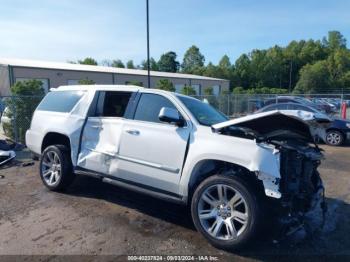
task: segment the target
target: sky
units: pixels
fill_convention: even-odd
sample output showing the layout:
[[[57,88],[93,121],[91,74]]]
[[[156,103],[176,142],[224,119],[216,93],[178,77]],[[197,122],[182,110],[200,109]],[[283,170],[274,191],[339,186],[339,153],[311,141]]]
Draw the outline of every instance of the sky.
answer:
[[[276,45],[284,46],[293,40],[321,39],[329,30],[339,30],[350,41],[350,0],[294,0],[290,1],[272,0],[150,0],[150,36],[151,56],[158,60],[161,54],[171,50],[177,52],[180,63],[186,50],[193,44],[198,46],[208,62],[217,63],[224,54],[228,55],[233,63],[243,53],[247,53],[254,49],[264,49]],[[65,62],[90,57],[101,61],[105,59],[120,59],[126,61],[132,58],[137,65],[146,57],[146,15],[145,0],[0,0],[0,58],[17,58]]]

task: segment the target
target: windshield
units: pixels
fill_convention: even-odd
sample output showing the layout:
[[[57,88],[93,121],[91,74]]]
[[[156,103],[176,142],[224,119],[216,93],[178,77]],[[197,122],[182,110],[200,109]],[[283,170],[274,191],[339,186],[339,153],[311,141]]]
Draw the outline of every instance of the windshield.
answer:
[[[192,114],[201,125],[209,126],[226,121],[229,119],[222,113],[218,111],[208,104],[193,98],[178,96],[178,97],[185,106],[189,109]]]

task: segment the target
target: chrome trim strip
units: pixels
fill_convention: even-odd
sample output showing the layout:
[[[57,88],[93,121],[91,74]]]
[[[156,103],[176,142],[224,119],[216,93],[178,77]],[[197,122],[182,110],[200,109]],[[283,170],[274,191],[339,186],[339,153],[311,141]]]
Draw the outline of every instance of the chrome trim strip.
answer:
[[[88,149],[88,150],[93,152],[102,154],[107,155],[113,157],[117,157],[118,159],[118,154],[115,154],[106,152],[100,151],[87,147],[85,148]]]
[[[180,169],[179,168],[175,168],[159,164],[146,161],[128,157],[122,156],[118,154],[114,154],[106,152],[103,152],[93,149],[87,147],[88,150],[94,152],[107,155],[111,157],[113,157],[130,162],[138,164],[155,168],[169,172],[175,173],[179,173]]]
[[[139,164],[152,167],[155,168],[170,172],[174,173],[178,173],[180,171],[179,168],[175,168],[167,166],[142,160],[132,158],[118,155],[118,158],[123,160]]]

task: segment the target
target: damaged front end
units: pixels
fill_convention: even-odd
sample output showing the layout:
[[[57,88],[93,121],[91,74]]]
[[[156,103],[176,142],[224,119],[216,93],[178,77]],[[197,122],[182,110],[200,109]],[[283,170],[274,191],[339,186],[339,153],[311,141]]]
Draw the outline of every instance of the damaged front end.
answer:
[[[315,209],[321,207],[324,213],[326,209],[323,184],[317,169],[320,164],[323,157],[321,149],[315,144],[310,127],[307,123],[295,117],[286,115],[278,111],[269,112],[253,115],[229,121],[212,126],[213,131],[225,135],[240,137],[255,140],[258,146],[272,148],[271,154],[278,155],[279,166],[279,170],[278,174],[267,174],[261,170],[251,170],[257,174],[257,178],[262,181],[267,199],[271,203],[270,207],[272,211],[278,213],[279,222],[283,225],[283,233],[290,234],[302,226],[304,222],[305,215]]]
[[[300,142],[290,141],[271,141],[280,152],[280,172],[281,178],[279,182],[279,186],[281,197],[278,201],[279,205],[273,208],[282,227],[281,234],[288,235],[296,231],[304,225],[306,215],[318,208],[323,209],[323,215],[326,211],[326,205],[324,196],[325,190],[317,168],[320,164],[323,157],[321,150],[316,146],[311,146]]]

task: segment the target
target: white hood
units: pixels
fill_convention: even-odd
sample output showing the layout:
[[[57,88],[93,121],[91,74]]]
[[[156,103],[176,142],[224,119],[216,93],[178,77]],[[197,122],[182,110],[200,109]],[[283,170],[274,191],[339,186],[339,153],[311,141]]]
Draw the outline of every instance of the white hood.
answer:
[[[304,112],[300,112],[288,113],[276,110],[274,111],[264,112],[251,115],[223,122],[212,126],[213,131],[218,132],[223,129],[229,127],[236,127],[251,130],[256,138],[270,138],[279,136],[283,135],[285,137],[290,135],[294,135],[302,138],[310,142],[314,142],[313,133],[309,124],[306,122],[314,120],[314,116],[309,115]],[[306,120],[302,120],[303,117]]]

